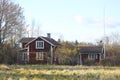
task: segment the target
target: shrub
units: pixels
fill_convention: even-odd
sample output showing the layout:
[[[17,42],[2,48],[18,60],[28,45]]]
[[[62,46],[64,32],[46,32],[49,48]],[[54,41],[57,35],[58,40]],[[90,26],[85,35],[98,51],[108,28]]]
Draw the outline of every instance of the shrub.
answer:
[[[96,65],[96,64],[95,60],[91,60],[87,59],[84,63],[84,65],[90,66],[91,65]]]
[[[108,57],[109,58],[106,58],[102,60],[101,59],[101,64],[104,66],[120,66],[120,60],[119,59],[115,57],[116,58],[112,58]]]

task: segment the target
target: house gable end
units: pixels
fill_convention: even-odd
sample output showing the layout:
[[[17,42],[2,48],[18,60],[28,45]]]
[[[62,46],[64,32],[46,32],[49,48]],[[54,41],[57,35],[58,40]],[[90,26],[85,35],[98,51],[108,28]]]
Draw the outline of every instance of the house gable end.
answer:
[[[51,41],[45,37],[40,36],[40,37],[34,39],[27,43],[25,46],[29,45],[31,43],[37,39],[40,38],[44,41],[46,41],[48,43],[53,46],[56,46],[57,42],[55,40],[51,39]],[[55,43],[55,44],[54,45],[54,43]]]

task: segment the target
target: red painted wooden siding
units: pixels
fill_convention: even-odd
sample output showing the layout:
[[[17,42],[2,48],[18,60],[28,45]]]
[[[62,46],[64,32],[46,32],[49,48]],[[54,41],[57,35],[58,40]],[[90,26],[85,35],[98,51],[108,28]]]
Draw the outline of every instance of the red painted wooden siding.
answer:
[[[36,41],[43,41],[41,38],[39,38],[37,39],[31,43],[29,45],[29,62],[31,63],[42,64],[40,63],[45,64],[47,63],[47,59],[48,55],[46,54],[50,53],[51,46],[48,42],[44,41],[44,45],[44,49],[36,49]],[[36,60],[36,52],[46,52],[44,55],[44,60]],[[55,51],[54,49],[53,51]]]
[[[50,45],[50,44],[45,41],[44,42],[44,49],[36,49],[36,41],[43,41],[43,40],[39,38],[37,39],[31,43],[29,45],[29,52],[48,52],[49,51],[51,46]]]
[[[86,60],[88,60],[88,54],[82,54],[82,63],[85,63]]]
[[[84,64],[87,59],[88,61],[88,54],[82,54],[82,63]],[[99,62],[100,60],[100,54],[97,54],[98,58],[99,59],[95,59],[95,62]]]
[[[42,55],[44,56],[43,60],[36,60],[36,53],[35,52],[31,52],[29,56],[30,60],[29,58],[29,63],[36,64],[46,64],[47,63],[46,54]]]

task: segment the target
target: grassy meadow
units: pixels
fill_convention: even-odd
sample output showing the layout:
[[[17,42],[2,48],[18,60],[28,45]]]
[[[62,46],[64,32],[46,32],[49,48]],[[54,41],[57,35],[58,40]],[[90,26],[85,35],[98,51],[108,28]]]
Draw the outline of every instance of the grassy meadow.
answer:
[[[71,66],[55,65],[5,65],[1,64],[0,67],[0,80],[120,80],[120,67],[111,67],[95,66]]]

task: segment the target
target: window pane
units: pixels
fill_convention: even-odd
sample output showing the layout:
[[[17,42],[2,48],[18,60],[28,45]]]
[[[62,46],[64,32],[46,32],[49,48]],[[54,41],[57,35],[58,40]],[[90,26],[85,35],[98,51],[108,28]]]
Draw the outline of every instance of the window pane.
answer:
[[[36,60],[43,60],[43,52],[36,52]]]
[[[96,53],[96,59],[98,59],[98,55]]]
[[[43,50],[44,46],[44,42],[42,41],[36,41],[36,47],[37,49],[41,49],[42,48]]]
[[[43,47],[43,42],[39,42],[38,45],[38,47]]]

